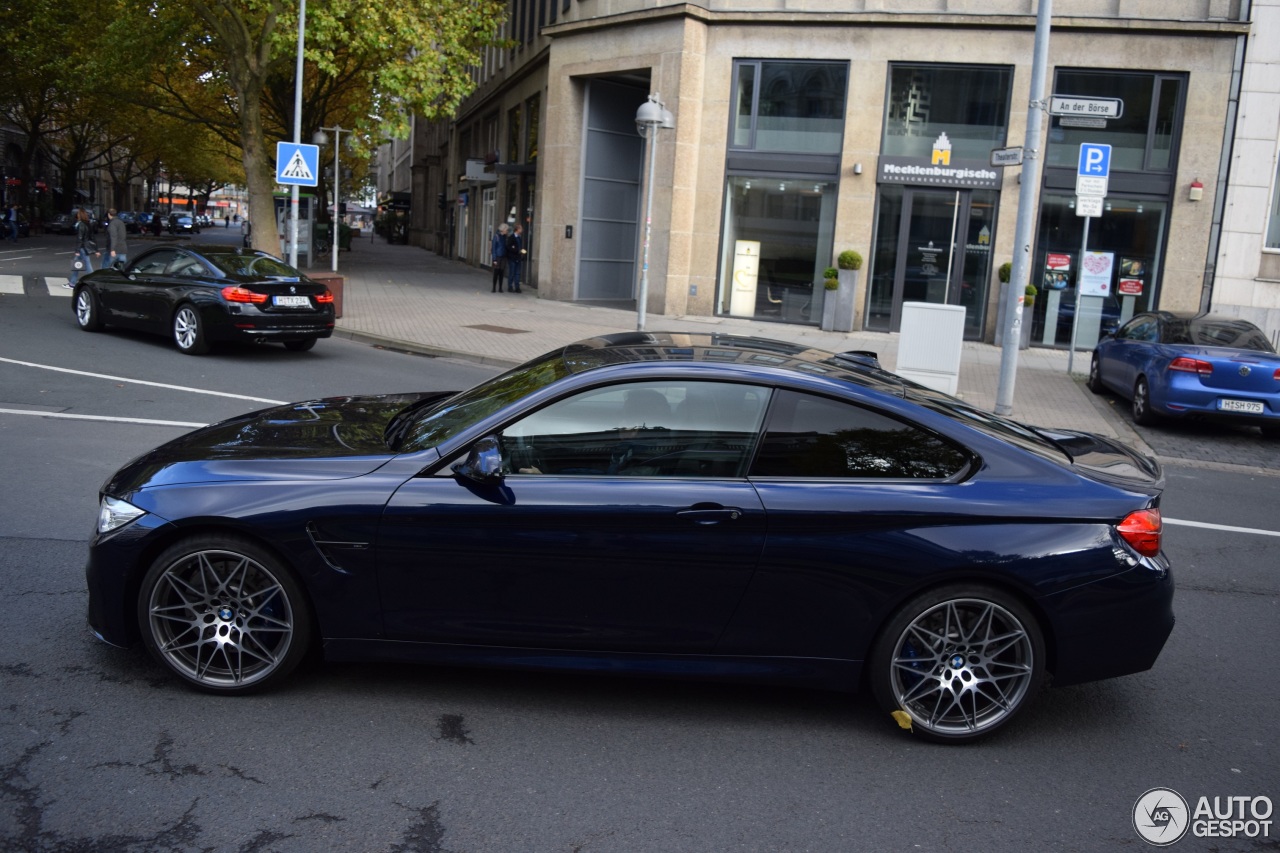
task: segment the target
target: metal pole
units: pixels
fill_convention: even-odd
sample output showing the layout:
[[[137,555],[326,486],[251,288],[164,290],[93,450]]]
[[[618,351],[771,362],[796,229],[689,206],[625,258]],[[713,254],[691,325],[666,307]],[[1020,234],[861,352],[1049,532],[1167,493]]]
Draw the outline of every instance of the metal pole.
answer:
[[[995,411],[999,415],[1010,415],[1012,411],[1026,285],[1029,280],[1033,231],[1040,184],[1040,159],[1038,149],[1040,142],[1044,110],[1052,0],[1039,0],[1035,37],[1031,89],[1024,146],[1024,160],[1020,191],[1013,266],[1007,293],[1000,371]]]
[[[305,33],[306,0],[300,0],[295,79],[294,122],[294,144],[301,144],[303,69]],[[291,215],[289,235],[289,265],[296,268],[298,261],[298,225],[300,206],[299,185],[293,184],[291,194]]]
[[[333,193],[334,205],[333,215],[331,219],[332,237],[332,272],[338,272],[338,256],[339,248],[338,231],[339,223],[338,219],[340,202],[339,195],[340,180],[339,163],[340,135],[342,127],[335,125],[334,130],[335,134],[334,141],[335,148]]]
[[[1091,221],[1092,217],[1084,217],[1083,236],[1076,274],[1076,285],[1074,314],[1073,318],[1067,371],[1068,375],[1072,375],[1074,358],[1077,342],[1077,335],[1080,319],[1082,286],[1081,281],[1084,269],[1084,259],[1087,248]]]
[[[654,187],[654,166],[658,124],[647,125],[646,134],[646,142],[649,148],[649,159],[646,198],[645,231],[644,236],[642,270],[637,306],[637,331],[644,331],[648,286],[648,266],[652,212],[652,199]]]

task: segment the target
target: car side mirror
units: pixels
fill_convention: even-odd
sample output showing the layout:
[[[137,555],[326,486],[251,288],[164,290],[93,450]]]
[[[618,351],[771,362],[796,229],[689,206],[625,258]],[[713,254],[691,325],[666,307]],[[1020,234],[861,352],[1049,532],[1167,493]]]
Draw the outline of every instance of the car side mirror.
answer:
[[[497,436],[490,435],[479,440],[472,447],[466,459],[451,467],[455,474],[482,485],[497,485],[503,481],[501,451]]]

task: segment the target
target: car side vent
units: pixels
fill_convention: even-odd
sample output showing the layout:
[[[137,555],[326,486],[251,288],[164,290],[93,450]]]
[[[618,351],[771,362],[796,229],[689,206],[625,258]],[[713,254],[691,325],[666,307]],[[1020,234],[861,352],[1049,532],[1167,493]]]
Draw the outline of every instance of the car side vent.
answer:
[[[368,551],[371,543],[364,541],[351,541],[334,539],[322,535],[314,522],[307,522],[306,531],[313,544],[328,566],[336,570],[345,573],[352,572],[348,565],[351,557]]]

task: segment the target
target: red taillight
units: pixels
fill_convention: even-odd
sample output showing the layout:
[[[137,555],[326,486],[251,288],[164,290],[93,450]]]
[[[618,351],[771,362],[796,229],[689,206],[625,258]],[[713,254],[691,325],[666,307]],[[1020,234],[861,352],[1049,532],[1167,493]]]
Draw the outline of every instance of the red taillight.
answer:
[[[248,303],[265,303],[269,298],[267,294],[256,293],[241,287],[235,286],[222,288],[221,294],[224,299],[229,302]]]
[[[1203,376],[1211,375],[1213,371],[1213,366],[1208,362],[1196,359],[1186,356],[1181,356],[1172,360],[1167,368],[1172,371],[1196,373]]]
[[[320,304],[333,303],[335,299],[334,295],[330,290],[326,290],[322,293],[314,296],[315,301]]]
[[[1143,556],[1153,557],[1159,555],[1162,529],[1162,521],[1159,509],[1147,509],[1132,512],[1118,525],[1117,530],[1123,539],[1138,553]]]

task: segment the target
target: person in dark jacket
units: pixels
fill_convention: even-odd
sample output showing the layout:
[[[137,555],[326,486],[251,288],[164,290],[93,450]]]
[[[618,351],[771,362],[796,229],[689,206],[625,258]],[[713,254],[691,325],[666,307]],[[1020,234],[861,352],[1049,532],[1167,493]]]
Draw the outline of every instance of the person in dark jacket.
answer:
[[[108,222],[107,233],[108,231],[109,250],[104,260],[104,268],[118,265],[123,266],[127,261],[128,252],[127,239],[127,232],[125,223],[119,218],[116,209],[112,208],[107,211]]]
[[[491,292],[498,293],[503,292],[504,282],[507,266],[507,237],[509,230],[509,226],[503,222],[494,234],[491,243],[491,256],[493,272],[492,287]]]
[[[77,248],[72,263],[72,270],[69,281],[63,287],[70,288],[75,288],[81,274],[93,272],[92,256],[99,254],[96,244],[92,240],[92,228],[88,211],[81,209],[76,212],[74,231],[77,241]]]

